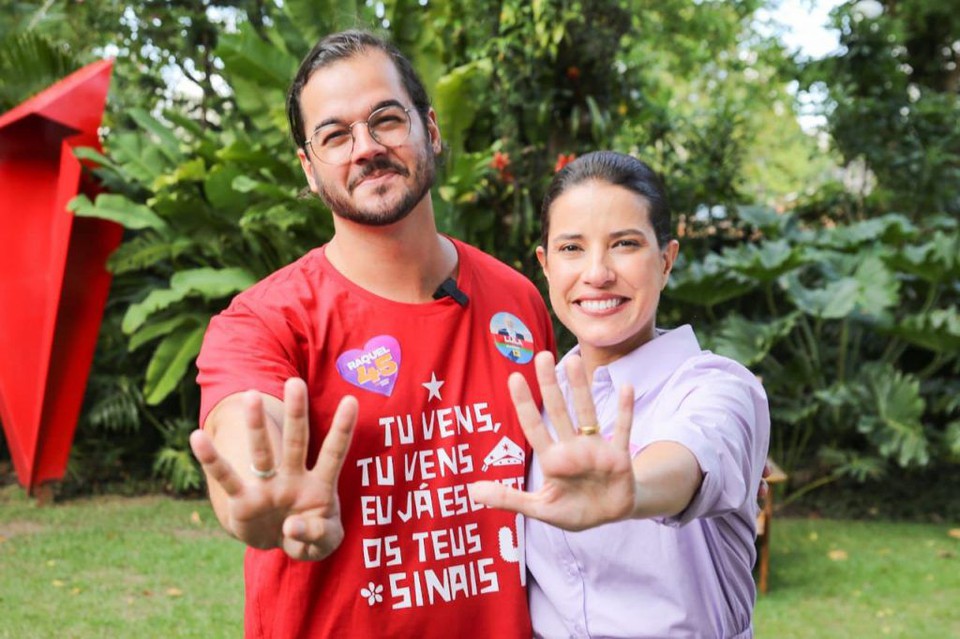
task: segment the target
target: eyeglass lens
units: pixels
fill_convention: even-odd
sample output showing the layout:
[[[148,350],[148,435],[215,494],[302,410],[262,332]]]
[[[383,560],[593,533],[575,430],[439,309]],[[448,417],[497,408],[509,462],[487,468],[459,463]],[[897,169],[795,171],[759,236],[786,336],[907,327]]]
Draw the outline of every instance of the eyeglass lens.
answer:
[[[411,125],[408,110],[396,105],[391,105],[376,110],[370,114],[366,121],[357,121],[350,125],[334,124],[322,127],[315,132],[310,140],[310,145],[318,159],[326,163],[341,164],[348,161],[353,149],[354,141],[353,127],[359,124],[365,124],[371,137],[380,144],[387,147],[392,147],[403,143],[409,135]]]

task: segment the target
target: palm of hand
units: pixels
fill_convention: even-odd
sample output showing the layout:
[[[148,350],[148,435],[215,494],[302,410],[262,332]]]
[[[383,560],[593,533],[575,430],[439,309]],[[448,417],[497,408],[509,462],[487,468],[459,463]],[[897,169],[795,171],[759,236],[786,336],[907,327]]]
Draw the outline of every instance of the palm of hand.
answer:
[[[598,437],[592,436],[556,442],[538,457],[543,474],[543,486],[533,495],[535,512],[530,512],[533,516],[568,530],[580,530],[621,519],[631,512],[635,499],[635,481],[629,453]]]
[[[246,484],[243,495],[230,499],[230,524],[235,535],[252,547],[267,549],[281,547],[291,557],[301,559],[322,559],[338,547],[344,536],[340,516],[339,500],[334,486],[324,483],[306,473],[282,474],[266,482]],[[318,543],[308,543],[294,538],[286,534],[285,522],[293,516],[312,529],[322,530]]]
[[[259,393],[245,393],[243,418],[248,436],[250,465],[253,476],[242,477],[216,449],[205,433],[198,431],[191,435],[191,445],[209,478],[226,494],[225,525],[233,535],[251,547],[262,549],[280,548],[293,559],[319,560],[328,556],[340,545],[344,536],[337,493],[337,484],[357,419],[357,402],[350,395],[341,399],[312,470],[305,467],[310,433],[307,414],[307,394],[305,382],[292,377],[285,385],[283,412],[282,445],[279,451],[280,462],[277,466],[267,419]]]

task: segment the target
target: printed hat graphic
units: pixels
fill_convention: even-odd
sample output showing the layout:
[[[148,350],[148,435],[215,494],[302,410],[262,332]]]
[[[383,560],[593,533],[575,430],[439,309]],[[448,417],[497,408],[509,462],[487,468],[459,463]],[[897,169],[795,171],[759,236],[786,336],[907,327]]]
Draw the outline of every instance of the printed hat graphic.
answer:
[[[0,117],[0,345],[0,416],[19,482],[29,490],[45,481],[63,478],[111,279],[104,262],[121,240],[123,228],[113,222],[74,216],[65,206],[79,192],[96,193],[95,185],[82,183],[82,166],[72,150],[83,145],[99,149],[98,133],[110,80],[112,61],[106,60],[86,66]]]
[[[491,466],[523,465],[525,458],[524,450],[507,437],[505,435],[484,459],[484,463],[481,470],[485,471]]]

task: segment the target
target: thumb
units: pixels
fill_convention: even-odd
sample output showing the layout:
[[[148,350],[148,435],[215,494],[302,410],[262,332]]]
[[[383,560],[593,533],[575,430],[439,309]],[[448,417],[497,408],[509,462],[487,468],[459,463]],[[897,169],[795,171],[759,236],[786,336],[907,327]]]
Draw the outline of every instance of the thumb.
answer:
[[[498,508],[524,514],[528,514],[530,498],[529,494],[492,481],[477,481],[466,486],[472,501],[494,508]]]

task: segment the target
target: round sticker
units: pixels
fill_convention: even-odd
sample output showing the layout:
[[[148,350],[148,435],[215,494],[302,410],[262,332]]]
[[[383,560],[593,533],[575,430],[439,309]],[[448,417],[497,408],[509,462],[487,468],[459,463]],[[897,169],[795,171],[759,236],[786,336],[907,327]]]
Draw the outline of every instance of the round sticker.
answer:
[[[533,335],[520,319],[508,312],[500,312],[491,317],[490,330],[497,348],[501,355],[518,364],[525,364],[533,359],[534,351]]]

